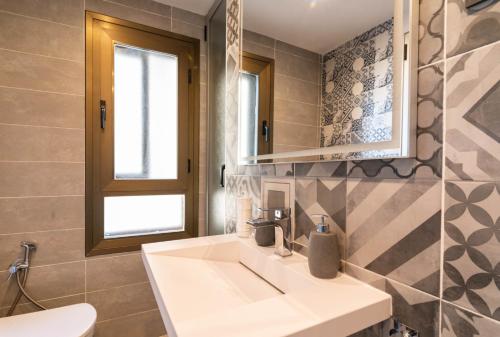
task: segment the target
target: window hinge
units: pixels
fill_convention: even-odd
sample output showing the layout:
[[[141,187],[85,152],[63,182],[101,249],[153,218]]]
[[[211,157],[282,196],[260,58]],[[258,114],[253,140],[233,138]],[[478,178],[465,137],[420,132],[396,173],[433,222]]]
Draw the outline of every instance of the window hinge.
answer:
[[[204,41],[207,41],[208,39],[208,28],[205,24],[204,29]]]
[[[187,172],[190,173],[191,173],[191,161],[192,160],[188,159],[187,168]]]
[[[404,44],[404,60],[405,62],[408,58],[408,44]]]
[[[192,82],[192,71],[190,68],[188,71],[188,84],[191,84]]]
[[[104,100],[100,100],[100,118],[101,128],[104,129],[105,129],[106,119],[106,101]]]

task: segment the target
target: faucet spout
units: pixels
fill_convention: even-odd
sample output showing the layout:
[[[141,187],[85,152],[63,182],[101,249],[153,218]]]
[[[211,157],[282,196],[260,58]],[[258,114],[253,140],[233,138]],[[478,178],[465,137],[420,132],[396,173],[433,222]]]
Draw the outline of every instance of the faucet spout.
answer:
[[[273,212],[274,218],[272,221],[275,227],[275,253],[282,257],[286,257],[292,255],[291,228],[291,208],[278,208],[266,209],[258,208],[262,212]]]

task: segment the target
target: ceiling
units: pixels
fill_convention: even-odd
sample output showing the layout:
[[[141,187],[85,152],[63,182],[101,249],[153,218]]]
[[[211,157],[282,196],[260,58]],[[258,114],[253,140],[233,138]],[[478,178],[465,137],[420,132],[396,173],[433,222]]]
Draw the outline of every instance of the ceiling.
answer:
[[[196,13],[202,15],[206,15],[209,11],[216,0],[153,0],[155,1],[172,6]],[[248,0],[251,1],[253,0]]]
[[[265,0],[244,0],[243,25],[245,29],[271,37],[308,50],[323,54],[379,24],[393,16],[393,10],[394,0]]]
[[[243,22],[244,28],[288,43],[308,50],[323,54],[393,16],[393,8],[394,0],[259,0],[243,0]],[[217,0],[155,0],[155,1],[193,12],[202,15],[206,15]]]

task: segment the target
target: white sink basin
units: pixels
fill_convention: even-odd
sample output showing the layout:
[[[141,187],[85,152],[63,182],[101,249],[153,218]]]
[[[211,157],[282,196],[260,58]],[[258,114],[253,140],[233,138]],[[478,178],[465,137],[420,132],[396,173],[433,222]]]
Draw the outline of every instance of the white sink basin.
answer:
[[[169,337],[251,337],[305,336],[316,337],[344,337],[391,317],[391,296],[343,274],[332,280],[317,279],[309,274],[306,258],[298,254],[283,258],[274,254],[274,248],[257,247],[252,239],[240,239],[233,235],[216,236],[143,245],[143,258]]]

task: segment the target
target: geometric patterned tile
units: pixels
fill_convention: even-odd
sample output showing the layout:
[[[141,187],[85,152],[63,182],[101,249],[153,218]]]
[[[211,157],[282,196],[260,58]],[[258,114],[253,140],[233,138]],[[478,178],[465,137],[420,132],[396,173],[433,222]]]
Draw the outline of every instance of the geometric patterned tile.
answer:
[[[309,242],[309,235],[312,230],[315,230],[315,224],[321,220],[311,215],[315,214],[323,214],[327,215],[324,222],[330,225],[330,230],[337,234],[338,242],[342,260],[344,258],[345,236],[345,211],[346,179],[320,178],[296,178],[295,183],[295,231],[294,238],[295,242],[303,246],[307,247]]]
[[[469,13],[466,9],[464,0],[448,0],[447,13],[447,45],[448,57],[454,56],[500,40],[500,3],[497,3],[473,14]]]
[[[444,75],[443,71],[444,65],[440,63],[420,69],[418,73],[417,121],[417,141],[416,158],[404,159],[381,159],[375,160],[353,161],[348,162],[348,176],[354,178],[374,177],[381,178],[399,179],[418,178],[434,179],[442,176],[441,169],[442,165],[443,105],[443,79]]]
[[[367,270],[346,262],[345,271],[349,275],[371,285],[380,290],[387,292],[392,296],[393,312],[393,318],[399,319],[401,323],[419,332],[419,336],[424,337],[439,337],[439,299],[408,286],[399,283]],[[387,325],[391,326],[390,322],[384,322],[382,327],[376,326],[359,333],[353,336],[388,337],[392,337],[387,330]],[[379,327],[383,332],[379,335],[375,334],[379,331]]]
[[[445,0],[420,0],[419,17],[419,66],[423,66],[443,59],[444,43],[444,6]]]
[[[348,179],[347,186],[347,222],[346,231],[347,261],[351,263],[436,296],[439,295],[440,258],[441,208],[441,182],[436,180],[412,180]]]
[[[447,79],[446,150],[446,180],[454,179],[484,181],[495,181],[500,180],[500,65],[500,42],[449,61]]]
[[[324,161],[326,162],[304,163],[295,163],[295,176],[300,177],[307,177],[305,176],[314,177],[337,177],[341,178],[346,177],[347,162],[343,161]]]
[[[473,311],[500,321],[500,187],[500,183],[464,182],[446,182],[445,208],[444,266],[443,283],[443,299],[469,309]]]
[[[294,167],[293,163],[286,163],[282,164],[261,164],[260,167],[260,175],[265,176],[292,176],[293,178],[294,172]]]
[[[471,312],[457,307],[443,301],[442,304],[442,330],[441,337],[498,337],[500,334],[500,324],[483,316],[480,316]]]

